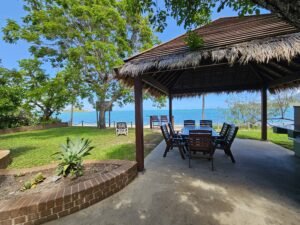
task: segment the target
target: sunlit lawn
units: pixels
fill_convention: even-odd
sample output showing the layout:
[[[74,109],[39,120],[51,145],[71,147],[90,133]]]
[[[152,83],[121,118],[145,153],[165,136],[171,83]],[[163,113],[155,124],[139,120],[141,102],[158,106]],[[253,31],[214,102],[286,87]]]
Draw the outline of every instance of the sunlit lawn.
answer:
[[[289,139],[287,134],[281,134],[273,133],[272,129],[268,129],[268,140],[274,143],[282,146],[288,149],[293,149],[293,141]],[[238,138],[247,139],[251,139],[260,140],[261,138],[261,133],[260,129],[240,129],[237,134]]]
[[[55,161],[55,156],[52,155],[59,150],[60,144],[65,142],[67,137],[73,138],[80,137],[88,138],[92,140],[92,145],[96,147],[91,151],[91,155],[86,157],[86,159],[127,159],[131,160],[135,159],[135,143],[134,145],[135,136],[134,129],[129,129],[129,136],[116,136],[114,129],[101,130],[96,128],[82,127],[68,127],[66,128],[55,128],[46,130],[25,132],[5,135],[0,135],[0,149],[7,149],[11,150],[11,155],[13,160],[9,167],[10,168],[24,168],[42,165],[51,163]],[[145,157],[162,139],[160,132],[149,130],[151,129],[144,129],[145,141]]]

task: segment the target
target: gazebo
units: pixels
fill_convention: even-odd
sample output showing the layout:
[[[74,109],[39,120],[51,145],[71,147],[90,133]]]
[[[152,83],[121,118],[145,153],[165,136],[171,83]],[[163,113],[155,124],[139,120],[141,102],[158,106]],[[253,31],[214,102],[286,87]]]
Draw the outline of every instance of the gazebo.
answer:
[[[220,18],[205,26],[195,29],[194,32],[203,38],[204,44],[200,49],[191,51],[185,42],[186,34],[133,56],[125,60],[123,66],[115,70],[117,77],[128,85],[134,87],[135,99],[136,152],[136,158],[139,172],[144,169],[143,111],[143,89],[156,96],[164,95],[169,97],[169,118],[172,118],[172,98],[195,96],[210,93],[225,93],[245,91],[261,91],[261,140],[267,140],[267,91],[274,92],[285,89],[299,86],[300,82],[300,30],[285,22],[276,16],[271,14],[253,16]]]

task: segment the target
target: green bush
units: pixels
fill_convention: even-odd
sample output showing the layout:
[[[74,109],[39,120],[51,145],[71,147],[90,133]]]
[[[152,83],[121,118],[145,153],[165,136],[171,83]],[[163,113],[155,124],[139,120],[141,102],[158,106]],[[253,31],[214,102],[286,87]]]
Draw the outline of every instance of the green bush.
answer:
[[[189,48],[189,49],[193,51],[198,49],[202,47],[204,44],[204,40],[199,35],[192,31],[188,31],[187,34],[186,38],[184,40],[187,45]]]
[[[88,139],[83,139],[85,138],[78,139],[74,141],[71,141],[69,137],[68,137],[66,141],[66,144],[61,145],[61,151],[56,153],[54,153],[58,155],[58,159],[60,162],[56,171],[58,176],[62,175],[65,177],[70,176],[75,178],[79,176],[83,175],[83,168],[82,161],[84,156],[90,155],[90,151],[95,147],[91,146],[90,147],[91,141]]]

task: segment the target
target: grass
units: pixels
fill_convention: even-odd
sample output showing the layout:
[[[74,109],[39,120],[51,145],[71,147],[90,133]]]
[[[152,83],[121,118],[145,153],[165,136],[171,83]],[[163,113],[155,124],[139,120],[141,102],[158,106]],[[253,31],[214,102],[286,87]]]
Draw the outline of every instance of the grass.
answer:
[[[268,139],[269,141],[288,149],[293,150],[293,141],[289,139],[287,134],[281,134],[273,133],[272,129],[268,129]],[[249,139],[260,140],[261,138],[261,133],[260,129],[240,129],[238,132],[237,137],[240,138],[245,139]]]
[[[65,128],[56,128],[45,130],[24,132],[4,135],[0,135],[0,149],[7,149],[11,150],[12,162],[8,168],[25,168],[48,164],[55,161],[53,154],[59,150],[60,144],[65,143],[67,137],[73,138],[80,137],[88,138],[92,140],[92,145],[96,147],[91,151],[91,155],[84,159],[96,159],[100,160],[107,159],[122,159],[135,160],[135,134],[134,129],[129,129],[129,136],[115,136],[115,130],[113,129],[100,130],[96,128],[86,127],[67,127]],[[149,129],[144,129],[145,143],[145,156],[163,139],[160,133]]]

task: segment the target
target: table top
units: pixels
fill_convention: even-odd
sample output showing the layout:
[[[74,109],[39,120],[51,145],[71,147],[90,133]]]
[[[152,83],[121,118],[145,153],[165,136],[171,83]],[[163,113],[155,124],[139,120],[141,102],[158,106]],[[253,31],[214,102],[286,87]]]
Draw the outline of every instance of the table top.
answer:
[[[181,135],[186,136],[190,135],[189,134],[189,131],[192,130],[201,130],[210,131],[212,132],[212,136],[215,137],[219,137],[219,133],[216,132],[213,128],[206,126],[184,126],[181,131]]]

